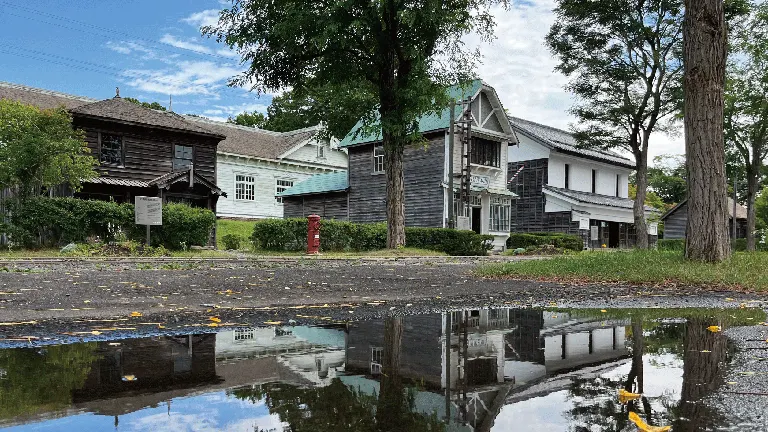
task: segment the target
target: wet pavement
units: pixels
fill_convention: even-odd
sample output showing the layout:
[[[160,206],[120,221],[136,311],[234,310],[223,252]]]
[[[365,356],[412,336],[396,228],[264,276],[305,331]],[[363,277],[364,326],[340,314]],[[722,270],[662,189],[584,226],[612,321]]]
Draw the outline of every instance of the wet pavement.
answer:
[[[766,397],[750,394],[762,391],[767,376],[765,311],[745,306],[728,309],[683,308],[607,309],[551,307],[534,309],[514,307],[466,308],[306,326],[273,322],[267,325],[227,325],[214,315],[194,328],[159,329],[156,323],[134,331],[145,317],[129,317],[113,323],[87,323],[102,328],[99,334],[52,335],[51,339],[7,338],[0,342],[0,428],[16,431],[206,431],[517,431],[636,431],[630,412],[649,425],[672,426],[673,431],[733,430],[744,431],[768,430],[768,424],[761,412]],[[619,398],[621,389],[638,395]]]

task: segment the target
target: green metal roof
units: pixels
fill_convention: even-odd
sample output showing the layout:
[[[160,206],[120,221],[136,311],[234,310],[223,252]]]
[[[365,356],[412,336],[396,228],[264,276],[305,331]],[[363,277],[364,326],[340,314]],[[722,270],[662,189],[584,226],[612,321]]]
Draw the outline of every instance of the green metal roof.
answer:
[[[338,192],[348,190],[348,178],[346,170],[341,172],[329,173],[315,175],[276,195],[281,197],[305,195],[332,192]]]
[[[422,116],[418,121],[419,132],[426,132],[450,128],[450,108],[446,107],[442,112],[435,114],[430,114]],[[362,119],[352,129],[339,144],[340,148],[348,147],[360,144],[381,141],[383,136],[380,131],[368,134],[362,133],[358,133],[362,126]],[[465,84],[452,86],[447,89],[448,96],[459,101],[475,95],[481,88],[483,84],[482,80],[477,79]],[[462,114],[457,109],[457,118]]]

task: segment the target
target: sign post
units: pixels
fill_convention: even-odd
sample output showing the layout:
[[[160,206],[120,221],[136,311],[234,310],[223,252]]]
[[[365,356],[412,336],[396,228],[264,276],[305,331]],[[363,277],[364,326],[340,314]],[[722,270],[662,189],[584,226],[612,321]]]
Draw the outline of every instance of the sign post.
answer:
[[[595,246],[595,242],[599,240],[598,226],[591,226],[590,229],[590,239],[592,244],[592,248],[594,251]]]
[[[150,227],[154,225],[157,226],[162,226],[162,199],[157,197],[135,196],[135,223],[138,225],[146,225],[146,242],[147,246],[151,246]]]

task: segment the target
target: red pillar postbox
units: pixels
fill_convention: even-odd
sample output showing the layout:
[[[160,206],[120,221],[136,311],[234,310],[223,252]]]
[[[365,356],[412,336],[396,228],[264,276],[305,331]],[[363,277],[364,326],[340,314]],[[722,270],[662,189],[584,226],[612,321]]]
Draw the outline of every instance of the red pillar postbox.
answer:
[[[311,215],[307,217],[308,221],[307,249],[307,254],[319,254],[320,244],[320,224],[321,218],[317,215]]]

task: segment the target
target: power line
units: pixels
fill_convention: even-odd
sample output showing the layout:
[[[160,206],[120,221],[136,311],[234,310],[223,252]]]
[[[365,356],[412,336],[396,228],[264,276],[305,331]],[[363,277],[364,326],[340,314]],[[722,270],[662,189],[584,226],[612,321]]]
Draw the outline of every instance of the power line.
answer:
[[[15,14],[11,12],[6,12],[7,15],[15,16],[20,18],[32,20],[76,31],[82,30],[82,28],[76,28],[61,23],[46,21],[37,16],[43,16],[51,19],[74,24],[104,34],[110,34],[144,42],[151,45],[153,48],[167,52],[174,52],[173,50],[159,46],[161,44],[176,49],[190,52],[201,55],[232,61],[233,58],[216,54],[179,46],[166,42],[139,37],[135,35],[104,27],[84,22],[19,5],[12,4],[6,1],[0,1],[0,4],[12,8],[23,11],[29,14],[35,14],[32,16],[27,16]]]

